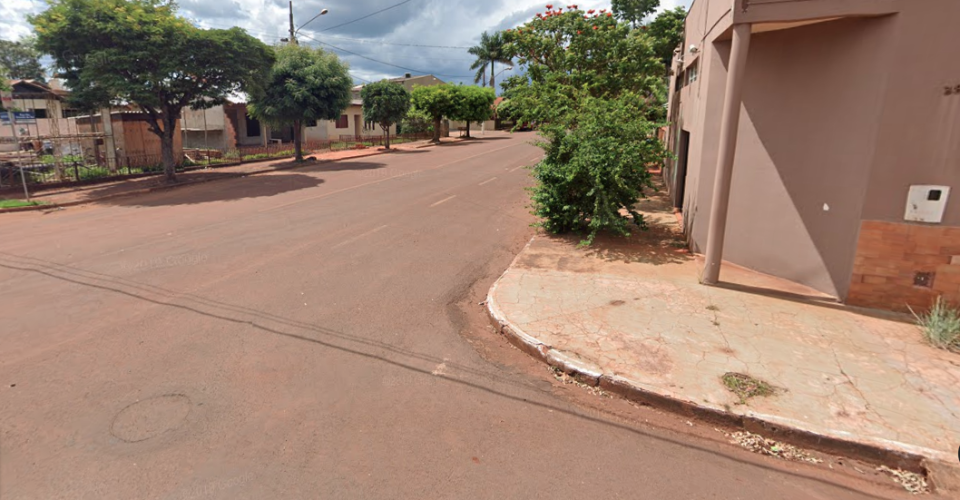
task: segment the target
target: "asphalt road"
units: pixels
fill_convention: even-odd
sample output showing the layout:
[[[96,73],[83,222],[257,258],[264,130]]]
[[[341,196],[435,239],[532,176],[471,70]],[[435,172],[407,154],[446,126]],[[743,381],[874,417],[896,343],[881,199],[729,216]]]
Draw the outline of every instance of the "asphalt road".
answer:
[[[541,155],[527,133],[201,185],[49,213],[5,214],[0,221],[0,499],[110,499],[491,498],[808,499],[871,498],[854,483],[675,432],[616,418],[558,395],[553,378],[480,356],[482,337],[478,308],[464,312],[505,268],[532,233],[524,188],[533,182],[525,168]]]

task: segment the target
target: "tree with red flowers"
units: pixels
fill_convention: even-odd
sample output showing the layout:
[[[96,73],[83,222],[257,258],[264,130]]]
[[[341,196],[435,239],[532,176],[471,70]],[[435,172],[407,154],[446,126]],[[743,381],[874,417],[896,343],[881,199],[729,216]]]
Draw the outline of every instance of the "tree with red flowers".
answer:
[[[536,123],[546,141],[541,144],[546,152],[545,159],[533,169],[539,184],[531,190],[534,214],[541,218],[541,226],[552,232],[580,231],[587,233],[585,242],[591,242],[601,229],[628,235],[630,225],[643,226],[642,218],[632,207],[642,197],[644,188],[652,188],[651,178],[644,165],[660,163],[667,154],[655,134],[665,116],[662,66],[645,31],[631,29],[604,10],[594,12],[548,5],[547,10],[519,28],[505,31],[506,50],[526,70],[525,74],[511,77],[503,85],[505,98],[509,100],[519,123]],[[621,215],[621,209],[629,213],[628,217]]]

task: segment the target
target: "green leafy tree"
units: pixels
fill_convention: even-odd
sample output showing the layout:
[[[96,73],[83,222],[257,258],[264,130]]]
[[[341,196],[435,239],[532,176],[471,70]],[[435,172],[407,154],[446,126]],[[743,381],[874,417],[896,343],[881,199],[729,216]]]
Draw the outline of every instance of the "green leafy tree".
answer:
[[[5,91],[10,91],[11,88],[8,82],[9,74],[8,70],[4,67],[0,65],[0,92]],[[2,102],[0,102],[0,109],[2,109]]]
[[[433,124],[433,143],[440,143],[441,122],[444,117],[449,117],[456,112],[456,87],[446,84],[441,85],[423,86],[415,86],[411,95],[412,111],[421,116],[427,116]]]
[[[411,106],[410,109],[402,121],[401,125],[404,133],[433,133],[432,117]]]
[[[475,121],[480,122],[487,120],[493,115],[493,104],[496,98],[495,91],[491,88],[485,88],[474,86],[458,86],[454,88],[454,109],[451,114],[450,118],[454,120],[466,122],[466,137],[470,138],[470,123]]]
[[[294,148],[297,162],[303,161],[302,144],[302,130],[304,122],[310,120],[337,120],[350,104],[352,83],[347,66],[334,54],[318,49],[296,45],[285,45],[276,49],[276,61],[270,71],[265,84],[259,91],[252,94],[249,108],[252,116],[271,124],[282,126],[292,125],[294,133]]]
[[[401,122],[408,113],[410,106],[410,94],[401,84],[385,80],[364,86],[361,92],[364,120],[376,123],[382,128],[386,136],[386,149],[390,149],[389,134],[390,128],[393,124]]]
[[[614,14],[620,19],[631,24],[633,28],[638,28],[642,23],[643,19],[655,12],[660,5],[660,0],[612,0],[612,9]]]
[[[683,41],[683,37],[687,12],[681,5],[673,10],[664,11],[645,27],[649,36],[653,39],[654,51],[661,60],[668,72],[671,65],[674,51]]]
[[[587,231],[587,244],[602,230],[626,235],[631,224],[643,227],[642,217],[631,208],[643,195],[643,188],[653,188],[645,165],[661,162],[667,154],[654,135],[663,116],[662,66],[653,49],[653,42],[643,30],[632,30],[625,24],[619,24],[611,13],[559,8],[542,13],[523,26],[506,32],[508,52],[527,68],[527,75],[510,77],[504,85],[504,95],[510,102],[510,113],[520,123],[536,123],[544,140],[540,145],[546,152],[545,158],[533,169],[537,184],[531,191],[534,214],[541,218],[541,225],[552,232]]]
[[[59,72],[72,92],[71,99],[78,109],[90,109],[122,103],[138,106],[146,114],[149,130],[160,138],[162,161],[167,180],[175,181],[175,169],[180,160],[174,157],[174,134],[183,109],[188,106],[199,109],[221,104],[233,93],[254,90],[274,60],[270,48],[238,28],[223,30],[197,28],[176,14],[176,4],[160,0],[51,0],[48,10],[29,18],[37,34],[37,47],[41,52],[52,55]]]
[[[496,63],[501,63],[507,65],[512,64],[512,59],[509,57],[504,49],[505,42],[501,32],[495,32],[493,35],[483,32],[479,44],[467,50],[477,58],[471,66],[470,70],[476,70],[474,83],[482,83],[483,87],[487,85],[486,72],[489,65],[490,76],[489,83],[491,87],[496,88],[495,80],[495,67]]]
[[[7,76],[12,79],[30,79],[45,82],[44,71],[40,59],[41,55],[35,45],[35,38],[26,38],[19,41],[0,40],[0,66],[7,68]]]

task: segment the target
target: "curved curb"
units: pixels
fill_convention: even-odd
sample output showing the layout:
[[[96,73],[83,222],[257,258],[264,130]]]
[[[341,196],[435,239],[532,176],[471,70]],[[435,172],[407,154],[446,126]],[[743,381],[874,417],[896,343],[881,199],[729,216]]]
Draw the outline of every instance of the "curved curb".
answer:
[[[935,488],[941,491],[955,491],[953,484],[960,485],[960,469],[945,460],[940,452],[897,442],[865,442],[854,440],[853,436],[838,432],[832,436],[804,428],[803,423],[771,415],[751,413],[742,415],[730,412],[723,408],[704,405],[665,391],[605,371],[598,365],[575,354],[562,351],[542,342],[512,323],[500,307],[497,300],[497,290],[501,280],[512,272],[520,257],[530,246],[537,237],[533,237],[488,292],[486,304],[492,325],[515,346],[538,360],[575,378],[585,384],[597,387],[635,402],[669,411],[682,416],[751,432],[797,446],[830,454],[854,458],[878,465],[882,464],[900,469],[928,475],[933,481]],[[937,476],[951,479],[938,481]]]

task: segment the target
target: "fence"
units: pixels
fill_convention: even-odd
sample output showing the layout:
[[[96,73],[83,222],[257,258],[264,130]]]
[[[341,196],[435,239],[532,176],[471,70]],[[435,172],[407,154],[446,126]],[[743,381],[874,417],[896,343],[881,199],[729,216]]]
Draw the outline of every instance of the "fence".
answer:
[[[38,154],[31,151],[24,151],[15,157],[11,155],[0,157],[0,189],[21,186],[21,171],[27,185],[36,188],[48,188],[72,185],[106,182],[132,177],[159,175],[163,173],[161,154],[123,155],[117,157],[115,168],[110,168],[102,155],[63,155],[56,159],[53,155]],[[293,157],[295,147],[290,143],[262,146],[247,146],[224,151],[213,149],[186,149],[177,171],[182,172],[198,169],[224,167],[259,161]],[[385,141],[383,136],[351,136],[340,136],[338,140],[312,140],[302,142],[304,156],[322,152],[381,146]],[[430,134],[402,134],[391,138],[391,145],[431,138]]]

